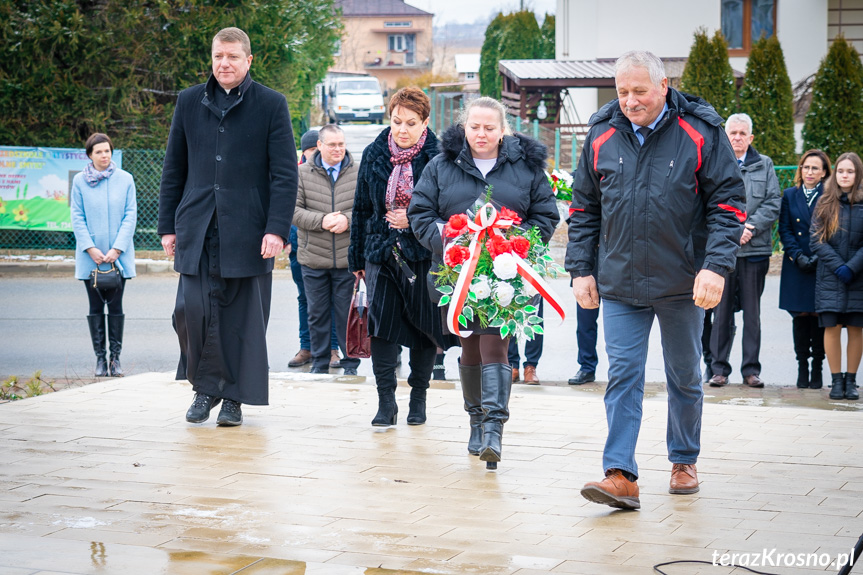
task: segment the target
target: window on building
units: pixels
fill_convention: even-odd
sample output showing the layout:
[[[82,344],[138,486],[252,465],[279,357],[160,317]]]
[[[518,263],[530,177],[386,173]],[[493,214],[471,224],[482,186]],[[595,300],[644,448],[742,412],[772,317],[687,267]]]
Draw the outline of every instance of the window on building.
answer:
[[[389,51],[394,52],[402,52],[406,50],[406,40],[405,35],[401,34],[391,34],[388,38],[389,47]]]
[[[385,22],[384,25],[385,28],[410,28],[413,22],[409,21],[393,21],[391,22]]]
[[[468,80],[472,80],[476,79],[476,73],[472,72],[466,72],[465,75],[465,79]]]
[[[776,19],[776,5],[779,0],[721,0],[721,29],[729,47],[729,56],[748,56],[752,45],[756,41],[763,35],[768,38],[775,33]]]

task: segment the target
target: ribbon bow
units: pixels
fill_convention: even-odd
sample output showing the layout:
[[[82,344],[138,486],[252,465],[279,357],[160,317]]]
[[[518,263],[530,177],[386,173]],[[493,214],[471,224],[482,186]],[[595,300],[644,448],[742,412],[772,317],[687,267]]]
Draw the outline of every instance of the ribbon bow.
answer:
[[[472,332],[466,331],[462,334],[458,320],[461,313],[471,285],[485,238],[493,234],[504,237],[502,230],[514,226],[514,220],[502,218],[495,207],[491,203],[487,203],[479,209],[473,221],[468,220],[467,226],[473,232],[469,247],[469,257],[463,265],[454,288],[452,299],[449,305],[447,315],[447,326],[450,332],[460,337],[468,337]],[[518,273],[526,281],[535,288],[540,295],[553,307],[563,321],[565,317],[565,313],[559,301],[550,287],[536,272],[529,263],[525,261],[515,253],[510,253],[516,261]]]

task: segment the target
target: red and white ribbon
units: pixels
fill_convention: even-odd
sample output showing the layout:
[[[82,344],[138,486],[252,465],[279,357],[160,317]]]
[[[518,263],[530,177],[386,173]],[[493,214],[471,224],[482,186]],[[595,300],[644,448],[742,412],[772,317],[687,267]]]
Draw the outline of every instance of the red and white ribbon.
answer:
[[[461,314],[468,295],[477,264],[485,238],[493,234],[504,236],[502,230],[510,227],[515,224],[513,220],[500,218],[496,209],[490,202],[481,207],[473,221],[468,220],[468,227],[473,233],[469,247],[469,257],[463,264],[453,291],[447,314],[447,325],[450,332],[460,337],[468,337],[472,332],[466,330],[462,333],[458,319]],[[534,287],[541,296],[550,303],[563,321],[566,317],[560,302],[548,284],[536,272],[528,263],[516,254],[512,253],[512,257],[516,260],[518,273],[524,280]]]

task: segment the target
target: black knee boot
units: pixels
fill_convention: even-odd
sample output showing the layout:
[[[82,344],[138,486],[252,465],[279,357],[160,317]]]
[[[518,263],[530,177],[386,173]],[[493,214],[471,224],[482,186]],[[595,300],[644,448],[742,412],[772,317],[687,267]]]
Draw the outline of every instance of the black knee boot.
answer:
[[[817,316],[808,316],[809,324],[812,364],[809,387],[812,389],[821,389],[823,386],[823,372],[822,365],[825,358],[824,339],[824,328],[819,326],[819,321]]]
[[[845,398],[845,373],[831,373],[832,385],[831,390],[829,394],[829,398],[835,400],[840,400]]]
[[[464,401],[464,409],[469,414],[470,426],[470,436],[468,444],[468,452],[472,455],[479,455],[482,442],[482,421],[483,417],[482,400],[482,365],[469,366],[459,365],[459,370]]]
[[[124,375],[120,363],[120,356],[122,348],[125,315],[109,315],[107,316],[108,338],[110,353],[110,361],[109,366],[111,377],[123,377]]]
[[[798,364],[798,374],[796,386],[799,388],[809,388],[809,370],[808,361],[810,353],[810,347],[811,335],[809,327],[808,317],[802,316],[793,317],[792,323],[793,339],[795,353]]]
[[[849,400],[859,400],[859,395],[856,383],[856,373],[846,373],[844,382],[845,384],[844,395],[844,399]]]
[[[95,377],[106,377],[108,373],[106,354],[105,317],[103,314],[92,314],[87,316],[89,329],[92,343],[97,360],[95,371]]]
[[[511,392],[512,380],[512,367],[507,364],[490,364],[482,366],[482,408],[484,413],[482,423],[482,442],[480,452],[480,459],[487,462],[487,468],[494,470],[497,466],[497,462],[501,460],[502,446],[501,442],[503,426],[509,418],[508,404]]]
[[[423,425],[426,421],[426,397],[430,378],[434,367],[436,347],[410,349],[410,373],[408,380],[411,390],[407,423],[411,425]]]
[[[400,346],[379,338],[371,337],[371,355],[373,372],[375,376],[378,396],[378,410],[372,422],[372,426],[383,427],[395,425],[398,410],[395,398],[397,383],[395,371],[396,367],[396,358],[400,351]]]

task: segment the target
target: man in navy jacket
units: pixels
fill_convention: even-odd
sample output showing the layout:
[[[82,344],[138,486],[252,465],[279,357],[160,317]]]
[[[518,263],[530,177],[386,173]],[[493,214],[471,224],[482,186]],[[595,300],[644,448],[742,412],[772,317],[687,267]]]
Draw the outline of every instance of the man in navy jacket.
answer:
[[[640,425],[649,334],[654,318],[659,319],[666,370],[669,409],[667,444],[672,470],[669,492],[684,494],[699,490],[695,464],[700,451],[700,432],[703,395],[700,370],[703,312],[721,300],[725,277],[734,266],[745,214],[745,189],[730,145],[721,127],[722,120],[707,103],[669,88],[661,60],[647,51],[625,53],[614,66],[618,98],[594,114],[574,182],[566,262],[578,304],[585,309],[597,308],[601,296],[610,378],[605,396],[609,432],[603,455],[604,480],[585,484],[581,494],[589,500],[619,508],[640,508],[635,450]]]

